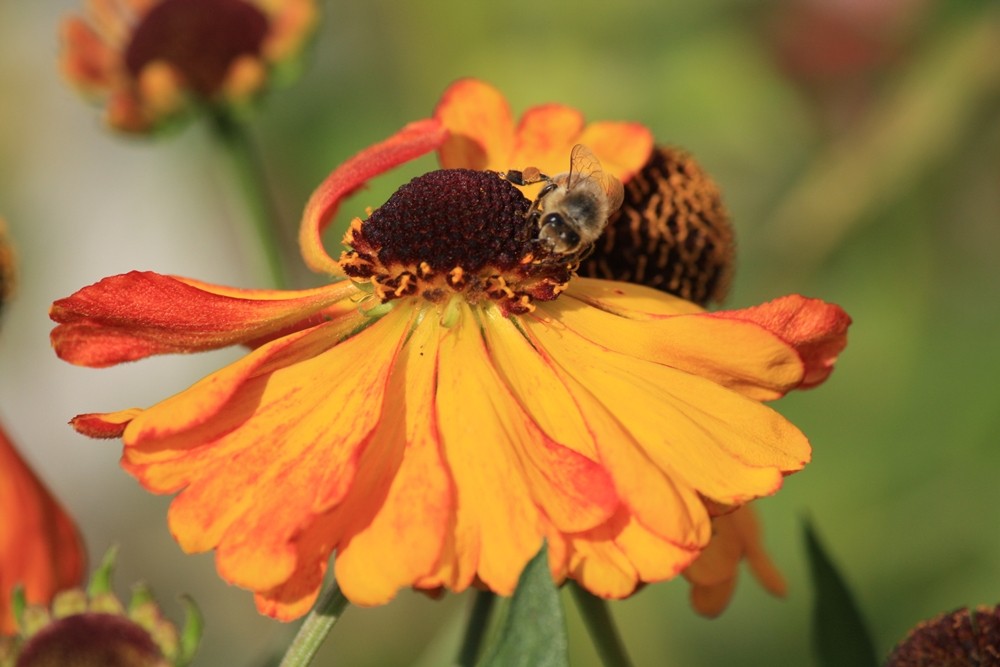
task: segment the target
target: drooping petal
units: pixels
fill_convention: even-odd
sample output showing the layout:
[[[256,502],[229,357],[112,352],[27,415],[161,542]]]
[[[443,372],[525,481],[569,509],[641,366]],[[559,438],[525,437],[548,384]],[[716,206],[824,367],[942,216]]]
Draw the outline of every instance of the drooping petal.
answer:
[[[820,385],[832,372],[834,364],[839,354],[846,346],[846,335],[851,319],[843,309],[836,305],[798,295],[789,295],[761,305],[734,311],[721,311],[713,314],[714,317],[755,322],[779,336],[798,351],[805,365],[804,377],[799,387],[804,389]]]
[[[434,396],[437,380],[439,334],[434,316],[427,316],[413,331],[393,372],[382,420],[363,456],[355,488],[336,511],[342,528],[328,534],[339,535],[336,562],[336,578],[342,590],[355,604],[374,605],[389,602],[400,588],[412,585],[433,569],[439,558],[454,512],[452,483],[443,458]]]
[[[471,310],[463,303],[461,321],[446,332],[441,344],[437,402],[439,425],[446,459],[456,485],[456,516],[452,542],[446,546],[438,572],[420,583],[424,588],[439,583],[459,591],[471,582],[473,574],[498,594],[512,593],[521,569],[540,547],[548,521],[565,528],[593,525],[610,515],[617,500],[602,468],[593,461],[549,439],[513,397],[492,364]],[[593,497],[587,495],[588,484],[597,490]]]
[[[655,531],[678,544],[700,544],[707,540],[709,523],[701,499],[689,488],[677,486],[649,461],[629,435],[590,393],[571,378],[541,350],[535,349],[512,323],[496,316],[484,327],[491,356],[505,380],[526,410],[547,435],[588,457],[598,460],[614,481],[614,492]],[[599,487],[590,482],[593,497]]]
[[[633,594],[638,584],[667,580],[675,576],[695,558],[698,550],[679,547],[646,529],[623,506],[608,522],[597,528],[583,533],[568,536],[570,555],[569,574],[593,594],[606,598],[618,599]]]
[[[802,468],[810,456],[809,446],[803,435],[780,415],[756,402],[706,379],[672,368],[615,352],[592,343],[567,330],[558,330],[538,318],[525,318],[525,326],[532,338],[567,374],[595,394],[600,403],[640,445],[644,454],[667,476],[683,482],[707,497],[729,504],[740,504],[754,497],[773,493],[781,486],[782,474]]]
[[[783,339],[750,321],[709,317],[706,313],[660,315],[629,308],[609,293],[600,302],[584,298],[580,300],[599,307],[582,307],[573,299],[578,293],[572,292],[564,298],[549,304],[542,304],[538,311],[551,317],[551,326],[567,328],[601,346],[625,354],[673,367],[711,380],[756,400],[774,400],[800,384],[804,368],[798,351]]]
[[[783,577],[763,547],[759,526],[752,505],[745,505],[713,519],[713,540],[684,573],[684,577],[691,583],[691,600],[693,608],[702,615],[712,617],[719,615],[729,603],[736,585],[740,563],[745,559],[756,578],[764,588],[774,595],[782,596],[786,594],[787,586]]]
[[[510,108],[502,94],[491,86],[478,80],[469,78],[457,81],[445,91],[434,112],[434,116],[448,132],[448,138],[438,149],[439,162],[443,168],[498,169],[519,168],[506,164],[513,150],[514,122]]]
[[[411,123],[389,138],[360,152],[336,168],[314,191],[305,208],[299,234],[300,247],[306,264],[314,271],[331,275],[343,275],[340,265],[325,251],[322,240],[322,233],[334,216],[341,202],[375,176],[440,147],[447,137],[447,131],[438,120],[428,119]]]
[[[212,418],[185,432],[174,427],[175,406],[168,400],[140,414],[126,430],[124,466],[152,491],[164,492],[185,488],[172,504],[169,516],[172,533],[185,550],[192,552],[216,548],[218,570],[226,580],[259,591],[285,583],[297,564],[293,538],[319,514],[339,504],[352,483],[359,458],[379,420],[389,371],[409,323],[410,314],[403,310],[391,312],[361,332],[337,344],[343,334],[335,322],[294,337],[293,345],[278,340],[247,356],[270,357],[242,379],[226,403]],[[174,398],[196,405],[200,394],[213,389],[205,380]],[[317,353],[324,336],[327,349]],[[206,400],[218,402],[210,392]]]
[[[104,367],[157,354],[195,352],[219,348],[249,341],[289,326],[356,293],[356,288],[346,282],[303,291],[241,290],[148,272],[134,272],[106,278],[52,304],[49,316],[58,324],[51,333],[52,344],[60,358],[80,366]]]
[[[29,604],[47,604],[56,592],[79,584],[83,578],[86,558],[80,536],[73,521],[19,454],[4,430],[0,426],[0,636],[14,632],[15,625],[10,606],[12,592],[15,586],[22,586]]]

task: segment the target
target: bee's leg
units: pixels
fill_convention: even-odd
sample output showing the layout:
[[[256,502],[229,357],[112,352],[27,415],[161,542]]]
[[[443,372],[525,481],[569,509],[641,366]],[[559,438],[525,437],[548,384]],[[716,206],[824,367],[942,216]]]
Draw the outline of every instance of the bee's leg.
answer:
[[[546,185],[541,189],[536,197],[532,202],[530,207],[526,215],[527,218],[537,217],[540,209],[543,198],[556,189],[559,186],[546,177],[547,181]]]

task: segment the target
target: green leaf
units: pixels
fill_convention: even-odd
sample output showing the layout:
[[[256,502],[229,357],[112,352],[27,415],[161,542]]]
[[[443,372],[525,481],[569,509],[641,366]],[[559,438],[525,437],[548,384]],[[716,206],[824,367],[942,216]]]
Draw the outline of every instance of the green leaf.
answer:
[[[806,521],[804,528],[807,551],[815,597],[813,619],[814,644],[821,667],[878,667],[877,652],[869,631],[851,592],[821,544],[810,522]]]
[[[498,638],[487,656],[479,663],[480,667],[568,667],[568,641],[565,620],[558,590],[552,580],[547,561],[547,548],[543,547],[539,553],[529,562],[522,573]]]

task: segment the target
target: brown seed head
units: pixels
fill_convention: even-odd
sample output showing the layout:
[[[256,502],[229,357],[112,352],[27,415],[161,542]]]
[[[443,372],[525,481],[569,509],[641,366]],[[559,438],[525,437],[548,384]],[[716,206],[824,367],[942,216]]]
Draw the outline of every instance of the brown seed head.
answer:
[[[610,219],[603,238],[596,243],[592,254],[580,264],[581,275],[643,284],[668,292],[702,305],[722,301],[727,293],[732,274],[734,249],[732,228],[718,188],[711,179],[689,155],[675,148],[655,148],[643,169],[625,184],[625,197],[622,207]]]

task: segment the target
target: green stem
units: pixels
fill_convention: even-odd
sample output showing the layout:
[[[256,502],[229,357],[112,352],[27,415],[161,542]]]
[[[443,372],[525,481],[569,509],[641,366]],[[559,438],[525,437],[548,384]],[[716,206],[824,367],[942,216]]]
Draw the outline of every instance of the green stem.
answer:
[[[270,195],[262,163],[250,137],[242,123],[222,109],[211,114],[213,132],[228,156],[248,207],[256,235],[260,243],[274,287],[284,289],[287,283],[282,259],[285,240],[277,209]]]
[[[606,601],[593,595],[571,580],[569,587],[576,601],[582,617],[604,665],[608,667],[630,667],[632,663],[628,656],[623,643],[616,629]]]
[[[497,597],[492,592],[480,590],[476,593],[466,630],[456,663],[458,667],[471,667],[475,665],[481,651],[490,615]]]
[[[343,613],[349,602],[334,581],[322,594],[316,605],[304,621],[281,662],[279,667],[307,667],[312,661],[329,632]]]

